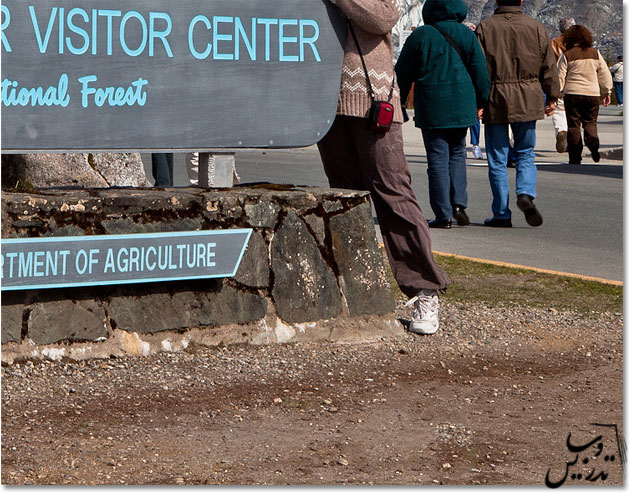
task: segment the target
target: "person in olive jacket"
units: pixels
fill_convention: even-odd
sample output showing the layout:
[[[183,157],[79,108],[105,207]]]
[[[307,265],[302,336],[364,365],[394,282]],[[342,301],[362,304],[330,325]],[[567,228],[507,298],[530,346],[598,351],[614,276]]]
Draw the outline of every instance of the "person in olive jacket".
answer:
[[[530,226],[540,226],[543,221],[542,216],[533,203],[536,193],[537,171],[534,161],[534,150],[536,142],[536,121],[553,114],[560,91],[556,60],[549,36],[544,26],[521,11],[522,0],[496,0],[497,8],[493,15],[479,23],[475,31],[485,55],[492,85],[488,102],[483,112],[490,185],[493,197],[492,208],[493,217],[485,220],[484,225],[494,227],[512,227],[511,212],[509,205],[509,190],[507,166],[510,149],[508,126],[512,129],[514,140],[513,153],[515,157],[517,205]],[[545,107],[543,91],[547,98]]]
[[[466,137],[468,128],[476,124],[480,113],[488,98],[490,83],[485,58],[474,33],[463,22],[467,14],[467,8],[462,0],[427,0],[422,11],[424,25],[414,30],[405,43],[395,68],[401,94],[401,101],[405,101],[414,82],[414,116],[415,126],[421,128],[428,161],[428,175],[430,204],[436,219],[428,222],[431,227],[450,228],[454,217],[460,226],[466,226],[470,222],[465,210],[467,206],[466,149]]]

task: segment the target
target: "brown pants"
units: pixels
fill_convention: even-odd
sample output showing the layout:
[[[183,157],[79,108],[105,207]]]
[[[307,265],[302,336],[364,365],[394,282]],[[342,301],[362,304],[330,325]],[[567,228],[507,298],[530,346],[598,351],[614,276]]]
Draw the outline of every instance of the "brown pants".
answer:
[[[600,97],[567,94],[564,98],[568,130],[567,131],[567,145],[570,163],[575,164],[581,163],[583,146],[581,131],[582,124],[584,128],[584,144],[588,147],[591,152],[599,150],[599,141],[597,129],[597,120],[599,111]]]
[[[369,129],[367,119],[345,116],[337,116],[329,132],[318,144],[325,171],[331,187],[370,191],[389,260],[395,278],[404,294],[412,298],[422,289],[436,290],[446,288],[450,283],[448,276],[435,262],[431,249],[431,239],[427,223],[411,187],[411,178],[403,149],[402,124],[394,124],[388,133],[376,132]]]

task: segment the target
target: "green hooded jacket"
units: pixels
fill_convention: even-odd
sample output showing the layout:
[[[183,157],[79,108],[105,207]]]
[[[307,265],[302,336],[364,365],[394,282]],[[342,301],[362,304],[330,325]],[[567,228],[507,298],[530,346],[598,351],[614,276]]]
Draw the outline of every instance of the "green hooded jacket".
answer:
[[[414,96],[415,126],[426,129],[463,128],[475,125],[477,121],[477,109],[484,107],[489,95],[490,83],[486,61],[476,36],[463,22],[467,14],[467,7],[462,0],[427,0],[422,11],[424,25],[415,29],[405,43],[395,68],[401,95],[401,101],[405,102],[412,84],[415,83]],[[434,26],[436,24],[450,36],[465,57],[466,66],[457,52]]]

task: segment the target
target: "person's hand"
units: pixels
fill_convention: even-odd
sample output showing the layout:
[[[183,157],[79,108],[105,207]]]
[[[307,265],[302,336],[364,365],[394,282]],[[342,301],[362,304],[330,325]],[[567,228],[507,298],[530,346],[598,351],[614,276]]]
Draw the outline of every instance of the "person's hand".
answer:
[[[483,115],[483,108],[479,108],[477,111],[477,117],[478,119],[482,119]]]
[[[556,108],[556,106],[555,101],[554,103],[550,103],[546,106],[544,111],[546,116],[552,116]]]
[[[609,106],[611,102],[611,96],[609,95],[605,95],[603,98],[603,105],[605,106]]]

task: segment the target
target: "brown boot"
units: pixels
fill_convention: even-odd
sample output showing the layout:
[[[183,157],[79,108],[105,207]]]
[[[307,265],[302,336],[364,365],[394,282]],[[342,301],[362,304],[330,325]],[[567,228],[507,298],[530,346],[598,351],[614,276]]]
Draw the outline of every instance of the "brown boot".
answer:
[[[567,132],[565,131],[559,131],[556,137],[556,149],[558,153],[563,153],[567,151]]]

